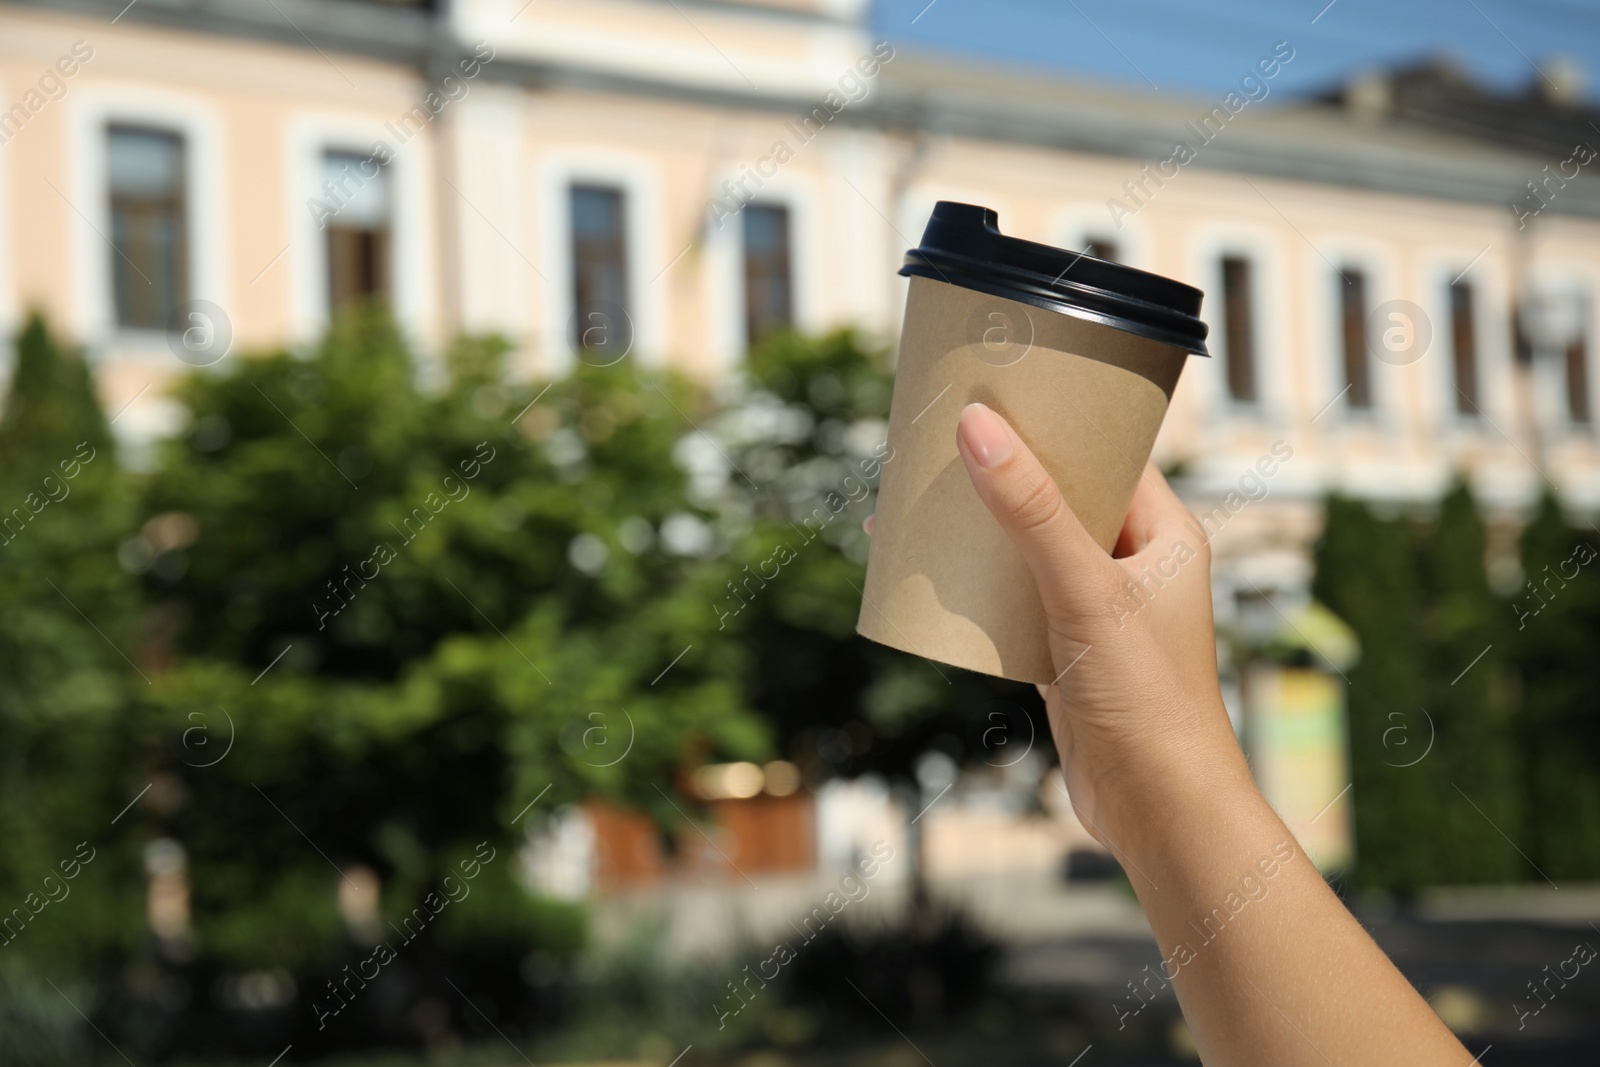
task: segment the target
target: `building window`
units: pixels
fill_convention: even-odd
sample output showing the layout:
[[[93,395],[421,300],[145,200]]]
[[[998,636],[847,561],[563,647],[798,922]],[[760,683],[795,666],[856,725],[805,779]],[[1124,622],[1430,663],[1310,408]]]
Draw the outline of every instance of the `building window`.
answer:
[[[1120,261],[1118,244],[1114,241],[1104,237],[1091,237],[1086,240],[1083,250],[1085,254],[1098,259],[1114,262]]]
[[[1229,395],[1232,400],[1242,403],[1253,403],[1257,400],[1255,316],[1251,263],[1243,257],[1226,256],[1221,260],[1226,371]]]
[[[1587,326],[1580,326],[1565,349],[1565,366],[1569,417],[1573,423],[1587,426],[1591,421],[1590,384],[1589,380]],[[1589,317],[1586,303],[1580,322],[1587,324]]]
[[[1457,280],[1449,285],[1454,380],[1456,391],[1455,403],[1458,412],[1475,415],[1479,410],[1478,373],[1473,289],[1470,284]]]
[[[1357,269],[1344,268],[1338,274],[1342,358],[1347,390],[1346,401],[1348,407],[1355,410],[1369,410],[1372,406],[1372,388],[1367,333],[1367,279],[1365,273]]]
[[[388,298],[390,290],[391,209],[388,171],[370,156],[332,150],[323,156],[324,190],[329,191],[337,210],[326,219],[329,311],[336,312],[353,303]]]
[[[629,303],[624,195],[620,189],[582,184],[570,187],[574,312],[569,339],[576,350],[608,354],[625,354],[631,346],[632,324],[626,309]]]
[[[789,209],[781,206],[751,204],[743,211],[743,264],[745,303],[746,339],[751,346],[774,334],[789,329],[793,324],[793,283]]]
[[[188,299],[188,237],[185,216],[184,146],[181,137],[165,131],[112,125],[108,130],[107,165],[113,251],[111,256],[112,286],[117,325],[124,328],[165,330],[174,310]]]

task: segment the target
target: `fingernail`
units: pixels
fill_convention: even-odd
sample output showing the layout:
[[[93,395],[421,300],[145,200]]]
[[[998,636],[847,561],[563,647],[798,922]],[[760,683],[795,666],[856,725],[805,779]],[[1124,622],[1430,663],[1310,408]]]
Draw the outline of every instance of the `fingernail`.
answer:
[[[870,536],[873,534],[875,523],[875,513],[867,516],[863,523],[863,528],[866,534]]]
[[[1012,443],[1009,429],[998,415],[982,403],[970,403],[962,412],[958,426],[960,437],[969,452],[980,467],[991,468],[1005,461],[1012,454]]]

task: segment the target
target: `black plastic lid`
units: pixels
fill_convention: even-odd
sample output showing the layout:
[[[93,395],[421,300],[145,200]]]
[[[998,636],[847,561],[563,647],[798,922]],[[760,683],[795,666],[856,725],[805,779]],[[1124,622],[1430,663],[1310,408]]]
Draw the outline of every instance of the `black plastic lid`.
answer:
[[[906,252],[900,275],[925,277],[1092,321],[1203,355],[1208,327],[1198,318],[1203,293],[1184,283],[1070,250],[1061,249],[1000,234],[995,211],[975,205],[940,200],[934,208],[919,247]]]

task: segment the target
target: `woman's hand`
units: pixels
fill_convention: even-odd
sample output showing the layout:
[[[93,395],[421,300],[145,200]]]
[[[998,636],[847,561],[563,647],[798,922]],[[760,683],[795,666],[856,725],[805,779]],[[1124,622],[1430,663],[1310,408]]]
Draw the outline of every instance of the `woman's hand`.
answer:
[[[1219,693],[1209,573],[1210,549],[1203,530],[1152,465],[1144,470],[1113,556],[1096,544],[1065,503],[1058,487],[1024,442],[998,414],[980,403],[965,408],[958,424],[958,447],[976,491],[1024,557],[1036,580],[1047,617],[1050,646],[1058,677],[1053,685],[1041,686],[1073,806],[1086,828],[1113,851],[1136,848],[1169,807],[1222,782],[1248,788],[1248,774]]]
[[[1202,529],[1153,468],[1145,469],[1114,552],[1109,555],[1090,538],[1030,450],[998,415],[978,403],[962,411],[957,442],[975,489],[1030,566],[1047,614],[1050,645],[1058,676],[1045,693],[1072,803],[1083,824],[1122,860],[1163,954],[1158,976],[1140,979],[1151,997],[1174,985],[1202,1058],[1207,1064],[1460,1064],[1473,1060],[1322,881],[1321,875],[1255,788],[1223,707],[1218,680],[1209,581],[1209,551]],[[1143,1009],[1143,996],[1114,1008],[1120,1019]]]

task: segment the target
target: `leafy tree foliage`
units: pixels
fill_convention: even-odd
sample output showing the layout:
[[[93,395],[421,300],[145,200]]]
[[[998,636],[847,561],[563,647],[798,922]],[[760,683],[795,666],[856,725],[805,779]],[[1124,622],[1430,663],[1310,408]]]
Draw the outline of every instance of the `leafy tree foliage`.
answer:
[[[708,609],[725,564],[676,554],[659,531],[708,520],[688,499],[672,448],[689,428],[681,409],[699,403],[686,383],[615,367],[517,389],[504,388],[503,345],[464,341],[450,353],[443,392],[424,394],[392,321],[372,311],[342,320],[310,360],[280,354],[236,361],[230,374],[190,378],[180,398],[195,416],[189,432],[169,444],[147,493],[152,512],[188,517],[193,543],[149,546],[148,597],[171,622],[171,660],[146,713],[170,732],[203,721],[206,746],[166,769],[181,780],[182,808],[151,821],[189,846],[202,941],[243,964],[307,965],[338,944],[333,890],[347,866],[375,871],[396,916],[407,913],[479,840],[510,846],[534,800],[546,807],[600,793],[670,814],[665,798],[676,774],[704,756],[759,757],[770,752],[770,737],[730,682],[740,650],[726,644],[665,669],[685,646],[708,646],[715,619]]]
[[[1429,729],[1433,738],[1433,753],[1413,770],[1437,760],[1428,770],[1433,792],[1433,818],[1428,828],[1430,879],[1435,884],[1516,881],[1532,874],[1514,847],[1496,827],[1521,827],[1523,818],[1518,746],[1514,735],[1513,690],[1507,659],[1510,614],[1503,600],[1491,591],[1486,568],[1486,530],[1467,486],[1458,484],[1442,499],[1437,522],[1413,530],[1422,590],[1417,619],[1422,639],[1422,664],[1426,677],[1425,703],[1432,720],[1412,727],[1413,736]],[[1422,752],[1390,755],[1390,761],[1403,766]]]
[[[1563,879],[1592,879],[1600,873],[1600,697],[1600,668],[1594,655],[1600,628],[1600,570],[1595,563],[1600,541],[1592,525],[1571,523],[1554,496],[1546,494],[1521,540],[1521,560],[1526,583],[1512,602],[1512,648],[1522,687],[1521,739],[1525,753],[1523,784],[1527,807],[1524,833],[1518,839],[1541,872],[1559,885]]]
[[[308,1005],[332,977],[431,900],[481,844],[494,851],[466,902],[446,908],[395,964],[404,996],[384,1014],[374,997],[343,1030],[349,1040],[408,1029],[407,1004],[438,995],[449,960],[469,958],[498,996],[531,997],[520,968],[529,950],[570,958],[584,935],[577,910],[533,899],[518,883],[516,848],[529,825],[552,807],[598,794],[647,809],[664,823],[681,819],[674,782],[703,759],[769,758],[774,737],[741,690],[748,655],[737,642],[717,639],[713,602],[729,581],[729,546],[714,512],[692,497],[677,455],[712,401],[685,379],[620,367],[583,369],[559,381],[506,386],[505,345],[484,339],[459,342],[430,390],[390,319],[374,310],[342,319],[311,354],[261,353],[185,379],[176,396],[190,414],[187,430],[160,448],[154,470],[137,479],[118,468],[83,365],[34,320],[19,341],[18,369],[0,434],[9,448],[1,488],[33,513],[0,550],[7,611],[0,619],[0,801],[13,829],[0,842],[0,886],[19,907],[79,840],[99,849],[60,903],[50,903],[14,941],[15,950],[66,975],[101,976],[100,1016],[137,1049],[177,1050],[207,1029],[172,1004],[172,982],[205,992],[248,972],[291,975],[301,994],[283,1025],[317,1048]],[[177,870],[188,898],[152,936],[146,897]],[[80,441],[97,450],[57,501],[40,508],[51,463],[73,459]],[[360,916],[361,887],[382,886],[379,914]]]
[[[1361,660],[1349,671],[1348,706],[1357,862],[1353,874],[1356,883],[1406,888],[1429,882],[1429,854],[1419,845],[1427,839],[1433,793],[1427,760],[1405,769],[1392,764],[1410,762],[1425,740],[1423,719],[1418,714],[1426,698],[1426,680],[1421,669],[1420,634],[1410,613],[1418,598],[1417,577],[1407,534],[1400,522],[1379,520],[1362,503],[1335,496],[1328,501],[1326,525],[1317,547],[1313,595],[1349,623],[1361,643]],[[1393,755],[1389,746],[1404,738],[1407,743]]]
[[[626,363],[510,387],[503,343],[473,338],[454,345],[430,389],[390,318],[373,309],[341,319],[312,353],[262,352],[186,378],[175,392],[189,422],[140,477],[119,468],[85,368],[34,319],[20,340],[18,370],[0,435],[14,459],[4,473],[20,503],[57,460],[94,448],[59,503],[51,503],[5,545],[0,574],[13,609],[0,623],[6,771],[0,793],[24,830],[4,839],[3,881],[21,904],[32,882],[81,840],[100,850],[65,902],[16,945],[83,974],[145,975],[105,986],[108,1017],[142,1018],[166,996],[162,969],[205,983],[249,970],[291,973],[305,992],[364,948],[356,884],[381,885],[380,928],[401,922],[482,841],[506,857],[474,887],[474,906],[449,910],[408,955],[414,971],[434,953],[519,954],[534,946],[571,955],[582,921],[517,889],[509,856],[537,812],[596,794],[652,812],[663,825],[685,817],[674,783],[703,760],[794,756],[817,777],[876,769],[903,776],[931,742],[963,759],[992,754],[993,721],[972,707],[1008,706],[1015,752],[1048,736],[1014,702],[1033,700],[1025,688],[957,674],[863,643],[853,635],[867,496],[881,469],[890,380],[882,355],[846,332],[817,340],[781,337],[753,355],[748,379],[725,395]],[[152,936],[146,894],[176,870],[188,895],[174,919]]]
[[[110,820],[130,797],[119,755],[128,739],[125,704],[131,691],[148,687],[137,667],[137,586],[116,562],[117,544],[134,518],[135,498],[117,461],[81,355],[61,345],[35,313],[17,338],[15,372],[0,423],[0,654],[0,826],[0,952],[69,969],[84,964],[87,945],[137,938],[139,901],[124,898],[117,881],[138,878],[136,850],[113,842]],[[94,856],[85,867],[74,856]]]
[[[1409,891],[1428,885],[1517,881],[1538,877],[1512,842],[1539,823],[1535,798],[1526,787],[1515,675],[1511,607],[1490,588],[1486,566],[1486,531],[1469,489],[1459,483],[1444,496],[1435,519],[1380,518],[1362,503],[1338,497],[1329,500],[1325,530],[1316,549],[1314,594],[1352,625],[1362,644],[1362,661],[1349,672],[1349,714],[1357,847],[1355,884]],[[1560,672],[1582,669],[1571,661]]]

